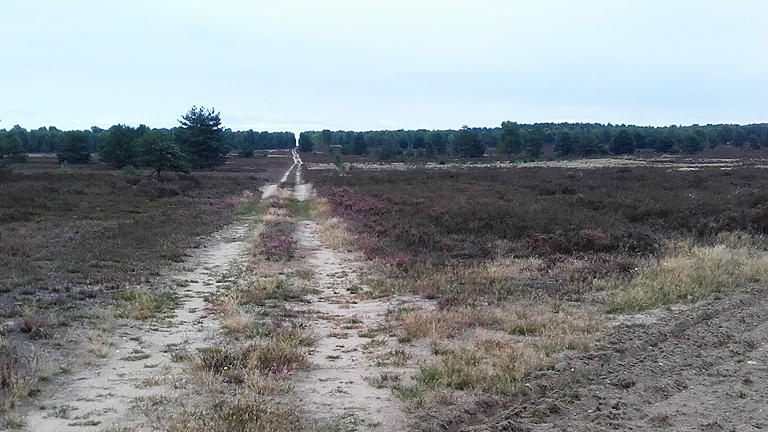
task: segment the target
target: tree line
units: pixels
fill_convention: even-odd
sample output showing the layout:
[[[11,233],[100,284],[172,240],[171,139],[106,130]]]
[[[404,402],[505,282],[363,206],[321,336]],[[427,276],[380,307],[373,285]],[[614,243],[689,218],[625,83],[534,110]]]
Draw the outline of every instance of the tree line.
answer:
[[[136,127],[120,124],[104,129],[95,126],[88,130],[63,131],[53,126],[28,131],[17,125],[9,130],[0,129],[0,166],[10,162],[25,162],[28,153],[56,153],[61,162],[72,163],[88,163],[92,154],[98,154],[103,161],[117,168],[132,167],[152,167],[158,175],[163,171],[187,172],[192,168],[209,168],[222,164],[227,154],[236,150],[239,157],[252,157],[255,151],[263,150],[295,148],[296,140],[293,132],[275,132],[235,131],[221,126],[220,114],[211,109],[195,106],[182,116],[179,127],[152,129],[144,125]]]
[[[588,123],[552,123],[520,124],[506,120],[497,128],[472,128],[465,126],[458,130],[388,130],[359,132],[322,130],[302,132],[299,137],[299,151],[310,152],[319,147],[331,149],[335,155],[373,155],[384,161],[416,157],[427,158],[455,155],[471,158],[482,156],[490,151],[511,159],[535,159],[540,157],[545,146],[550,146],[559,157],[596,157],[610,155],[631,154],[638,150],[651,150],[663,153],[695,153],[718,146],[746,147],[756,149],[768,147],[768,124],[735,125],[731,124],[653,127]],[[75,163],[89,162],[91,153],[98,153],[104,161],[118,168],[129,166],[162,166],[158,172],[171,169],[182,172],[192,168],[208,168],[221,164],[228,153],[235,151],[241,157],[251,157],[255,151],[293,148],[296,142],[294,132],[278,132],[234,131],[221,127],[220,115],[212,110],[194,107],[180,119],[180,126],[172,129],[151,129],[143,125],[135,127],[119,124],[106,129],[96,127],[81,131],[63,131],[51,126],[28,131],[16,125],[10,130],[0,130],[0,164],[23,161],[27,153],[56,152],[62,162]]]
[[[449,154],[467,157],[481,157],[490,149],[509,158],[522,158],[535,159],[541,156],[545,145],[552,146],[556,154],[561,157],[576,156],[586,157],[629,154],[642,149],[666,153],[682,153],[695,154],[706,148],[721,146],[746,147],[756,149],[768,147],[768,124],[735,125],[729,124],[656,127],[589,123],[550,123],[522,124],[506,121],[496,128],[472,128],[465,126],[458,130],[392,130],[357,132],[349,131],[308,131],[300,134],[299,151],[309,152],[315,148],[335,146],[343,155],[373,155],[383,160],[417,157],[433,157]]]

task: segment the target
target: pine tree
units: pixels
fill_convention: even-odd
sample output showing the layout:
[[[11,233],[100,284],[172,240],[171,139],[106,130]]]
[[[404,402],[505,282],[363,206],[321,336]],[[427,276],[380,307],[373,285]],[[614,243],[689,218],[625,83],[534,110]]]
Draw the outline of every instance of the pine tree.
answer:
[[[454,145],[454,152],[461,156],[471,158],[482,157],[484,153],[484,149],[483,145],[480,141],[477,133],[468,128],[465,124],[456,135],[456,139]]]
[[[224,141],[224,134],[221,124],[220,113],[216,113],[212,107],[209,111],[204,107],[193,106],[180,120],[181,128],[179,136],[181,144],[189,157],[192,166],[196,168],[211,168],[224,163],[228,150]]]
[[[609,149],[610,149],[611,153],[618,155],[625,154],[631,154],[635,152],[636,147],[634,138],[630,134],[627,130],[622,130],[616,135],[615,135],[611,141]]]
[[[60,163],[82,164],[86,164],[90,161],[91,155],[88,146],[88,137],[85,132],[79,131],[66,132],[66,143],[57,155],[57,157]]]

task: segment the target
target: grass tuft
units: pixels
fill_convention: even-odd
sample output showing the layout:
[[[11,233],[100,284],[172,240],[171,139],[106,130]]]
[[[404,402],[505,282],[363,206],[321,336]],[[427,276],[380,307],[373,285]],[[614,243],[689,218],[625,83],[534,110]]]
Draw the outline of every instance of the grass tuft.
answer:
[[[117,315],[123,318],[130,318],[140,320],[145,320],[153,318],[168,318],[181,302],[176,294],[170,291],[161,291],[142,289],[143,290],[126,291],[117,295],[116,298],[120,302]]]
[[[40,369],[38,357],[31,347],[0,338],[0,414],[5,414],[21,400],[32,392],[38,380]]]
[[[765,280],[768,275],[768,252],[745,247],[735,248],[723,245],[709,246],[693,246],[686,243],[664,258],[647,261],[639,266],[630,280],[618,283],[617,291],[607,304],[608,311],[614,313],[624,313],[641,311],[679,302],[694,302],[720,295],[747,284]]]

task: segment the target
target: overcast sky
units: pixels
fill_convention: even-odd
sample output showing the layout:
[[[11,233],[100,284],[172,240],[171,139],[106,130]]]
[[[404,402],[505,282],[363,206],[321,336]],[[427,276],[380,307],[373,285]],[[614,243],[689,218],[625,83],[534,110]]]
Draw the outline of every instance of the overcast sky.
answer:
[[[522,122],[569,121],[648,125],[768,122],[768,0],[721,0],[573,0],[438,0],[308,0],[210,1],[0,0],[0,129],[18,124],[28,129],[54,125],[62,129],[105,128],[117,123],[171,128],[192,105],[216,108],[226,127],[269,131],[408,129],[456,129],[463,125],[496,127],[504,120]]]

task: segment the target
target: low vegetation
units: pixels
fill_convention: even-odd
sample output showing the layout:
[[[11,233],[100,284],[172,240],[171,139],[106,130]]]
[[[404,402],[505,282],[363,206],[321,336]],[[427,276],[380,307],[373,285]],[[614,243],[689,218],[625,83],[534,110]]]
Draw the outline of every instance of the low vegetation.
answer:
[[[453,170],[447,171],[414,170],[402,172],[357,172],[344,177],[314,172],[321,196],[329,200],[332,215],[344,221],[355,235],[354,244],[370,259],[381,263],[404,281],[400,289],[433,297],[470,294],[497,300],[522,292],[574,295],[595,289],[595,280],[633,278],[640,267],[684,240],[696,246],[715,246],[723,233],[737,233],[750,238],[761,236],[768,227],[767,191],[759,185],[766,174],[763,169],[746,167],[737,169],[708,168],[689,172],[662,168],[610,168],[586,170],[549,168]],[[758,240],[751,247],[764,248]]]
[[[281,266],[293,258],[295,222],[292,210],[298,206],[289,200],[287,190],[279,189],[276,195],[260,205],[253,223],[248,258],[245,263],[233,266],[221,279],[225,283],[207,301],[221,322],[221,337],[210,346],[192,352],[181,350],[175,354],[193,378],[192,384],[205,396],[201,401],[186,401],[173,420],[166,422],[168,430],[191,431],[225,430],[230,431],[292,431],[301,422],[299,409],[290,402],[291,377],[294,372],[309,369],[308,354],[315,341],[305,317],[285,306],[287,302],[302,302],[311,291],[312,272],[301,268],[286,274]]]
[[[763,235],[768,227],[768,193],[761,185],[768,174],[762,167],[706,167],[684,170],[666,167],[572,169],[568,168],[511,168],[376,170],[353,170],[343,175],[327,171],[309,172],[327,211],[325,238],[338,240],[338,247],[349,247],[362,251],[376,269],[376,275],[365,281],[365,294],[376,297],[415,293],[432,305],[392,312],[389,328],[404,345],[426,340],[431,352],[414,377],[386,376],[368,378],[374,385],[387,387],[414,407],[454,402],[467,393],[503,396],[518,392],[526,376],[557,361],[564,353],[589,351],[609,314],[636,312],[681,302],[694,302],[725,295],[730,291],[767,279],[768,245]]]
[[[146,320],[170,317],[179,304],[176,288],[159,279],[169,266],[176,266],[185,259],[190,249],[202,244],[205,237],[231,222],[254,201],[253,193],[264,181],[265,174],[271,177],[284,170],[285,160],[274,158],[237,159],[213,172],[199,172],[183,177],[168,177],[161,182],[134,168],[117,171],[97,162],[82,166],[60,165],[55,157],[35,155],[23,164],[18,164],[0,178],[0,286],[2,297],[0,303],[0,417],[11,427],[17,420],[10,409],[23,397],[37,390],[41,381],[65,370],[56,367],[58,359],[79,351],[62,343],[76,333],[96,359],[106,357],[110,349],[110,333],[120,319]],[[144,354],[138,353],[126,360],[137,360]]]

